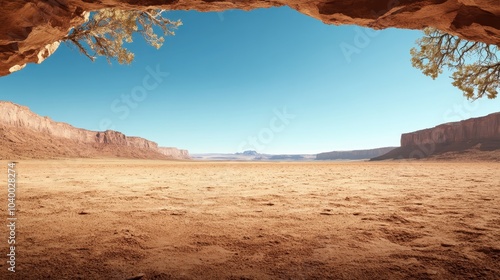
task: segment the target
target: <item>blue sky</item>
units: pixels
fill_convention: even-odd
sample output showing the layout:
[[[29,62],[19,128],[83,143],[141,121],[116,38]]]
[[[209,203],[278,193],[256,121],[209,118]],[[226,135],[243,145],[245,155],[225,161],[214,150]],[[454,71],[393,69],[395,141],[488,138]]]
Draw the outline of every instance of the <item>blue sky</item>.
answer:
[[[114,129],[133,136],[140,136],[157,142],[162,146],[173,146],[187,149],[192,153],[230,153],[251,149],[266,153],[313,153],[399,145],[400,134],[437,125],[441,123],[485,115],[499,110],[500,100],[479,100],[473,103],[465,99],[459,90],[453,87],[447,73],[434,81],[411,66],[409,50],[421,35],[420,31],[390,29],[376,32],[355,26],[331,26],[285,7],[250,11],[228,11],[221,13],[201,13],[193,11],[170,12],[167,17],[184,21],[175,36],[167,38],[160,51],[150,47],[140,38],[128,47],[135,53],[135,61],[130,65],[108,64],[103,57],[93,63],[75,50],[63,44],[57,52],[40,65],[33,64],[18,72],[0,79],[0,98],[27,106],[38,114],[82,128],[94,130]]]

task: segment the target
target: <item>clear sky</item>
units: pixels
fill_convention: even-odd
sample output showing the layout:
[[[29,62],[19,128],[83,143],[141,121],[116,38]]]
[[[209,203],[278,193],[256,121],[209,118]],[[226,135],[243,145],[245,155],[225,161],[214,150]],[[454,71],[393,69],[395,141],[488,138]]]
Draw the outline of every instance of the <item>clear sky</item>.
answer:
[[[128,47],[137,55],[131,65],[108,64],[103,57],[93,63],[77,51],[62,44],[57,52],[40,65],[32,64],[20,71],[0,79],[0,98],[30,107],[35,113],[82,128],[94,130],[114,129],[132,136],[140,136],[157,142],[162,146],[173,146],[187,149],[192,153],[232,153],[244,150],[256,150],[263,153],[315,153],[336,150],[347,150],[399,145],[400,134],[449,122],[488,114],[500,110],[500,100],[481,100],[471,103],[464,98],[459,90],[453,87],[447,73],[434,81],[411,66],[409,50],[421,35],[420,31],[390,29],[376,32],[354,26],[331,26],[287,8],[275,8],[250,11],[228,11],[221,13],[206,13],[179,11],[168,13],[169,18],[184,21],[175,36],[167,38],[163,47],[158,51],[139,39]]]

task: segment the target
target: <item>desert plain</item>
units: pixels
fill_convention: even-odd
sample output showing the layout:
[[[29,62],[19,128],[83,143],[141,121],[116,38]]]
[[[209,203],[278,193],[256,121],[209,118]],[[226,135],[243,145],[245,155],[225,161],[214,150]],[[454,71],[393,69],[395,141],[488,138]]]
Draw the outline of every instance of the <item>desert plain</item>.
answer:
[[[500,279],[500,163],[479,161],[420,161],[348,162],[214,162],[102,159],[59,159],[55,160],[21,160],[17,165],[17,260],[15,273],[7,272],[7,228],[2,226],[2,259],[0,266],[2,279],[327,279]],[[1,188],[0,195],[3,217],[7,215],[7,189]],[[2,169],[6,182],[7,162],[2,161]]]

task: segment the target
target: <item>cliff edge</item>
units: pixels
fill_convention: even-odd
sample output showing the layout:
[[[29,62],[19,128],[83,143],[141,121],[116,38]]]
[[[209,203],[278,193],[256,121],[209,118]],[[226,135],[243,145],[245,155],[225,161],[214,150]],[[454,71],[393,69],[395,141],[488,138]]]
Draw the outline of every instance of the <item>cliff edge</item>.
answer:
[[[469,154],[471,158],[478,158],[482,152],[500,151],[500,111],[483,117],[473,118],[457,122],[453,122],[439,125],[433,128],[402,134],[401,139],[401,147],[393,150],[381,156],[373,158],[372,160],[420,158],[432,157],[451,158],[451,154],[466,156],[465,155]],[[495,152],[494,156],[489,155],[487,156],[496,160],[498,152]]]

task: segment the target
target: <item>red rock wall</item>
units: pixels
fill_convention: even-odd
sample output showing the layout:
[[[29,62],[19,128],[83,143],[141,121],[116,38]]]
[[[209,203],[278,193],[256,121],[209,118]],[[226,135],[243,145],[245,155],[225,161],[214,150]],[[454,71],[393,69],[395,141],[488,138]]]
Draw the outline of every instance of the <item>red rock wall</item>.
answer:
[[[143,138],[137,137],[127,137],[128,141],[127,140],[128,146],[137,147],[143,147],[149,149],[157,150],[159,148],[157,143],[147,140]]]
[[[189,158],[189,153],[185,150],[180,150],[176,148],[159,148],[157,143],[138,137],[129,137],[120,132],[110,130],[102,132],[93,131],[76,128],[68,124],[54,121],[49,118],[40,116],[32,112],[28,107],[22,106],[9,102],[0,101],[0,125],[26,129],[40,134],[49,135],[53,137],[63,138],[86,144],[113,145],[137,148],[149,150],[178,159],[185,159]]]
[[[0,15],[0,76],[7,75],[13,71],[21,69],[27,63],[40,63],[56,49],[59,42],[71,28],[84,22],[85,12],[108,7],[116,7],[124,9],[141,9],[153,6],[175,10],[220,11],[230,9],[242,9],[246,10],[286,5],[303,13],[329,24],[353,24],[380,29],[391,27],[414,29],[421,29],[428,26],[436,27],[444,31],[467,39],[500,45],[500,1],[496,0],[334,0],[280,0],[272,1],[262,0],[220,1],[196,0],[103,0],[99,1],[77,0],[36,0],[32,1],[8,0],[0,0],[2,11]]]
[[[401,147],[412,146],[426,144],[445,144],[463,142],[474,140],[489,140],[500,141],[500,113],[494,113],[484,117],[468,119],[463,121],[444,124],[428,129],[426,129],[410,133],[402,134],[401,139]]]
[[[95,142],[101,144],[108,144],[124,146],[129,146],[129,142],[126,136],[120,132],[108,130],[107,131],[101,132],[96,132],[95,135]]]

